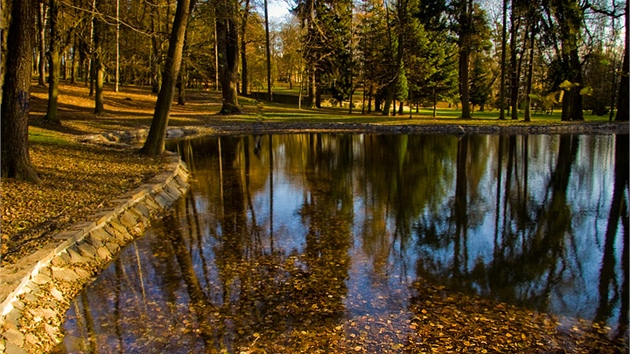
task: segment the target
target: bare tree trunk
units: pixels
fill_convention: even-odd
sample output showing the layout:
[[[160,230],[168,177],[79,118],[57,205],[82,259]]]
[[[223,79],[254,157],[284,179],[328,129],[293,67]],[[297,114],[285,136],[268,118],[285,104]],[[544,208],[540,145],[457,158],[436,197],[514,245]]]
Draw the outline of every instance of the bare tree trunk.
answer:
[[[76,82],[77,68],[78,59],[77,61],[77,49],[76,34],[72,34],[73,43],[72,52],[71,73],[70,83],[73,84],[77,83]]]
[[[39,57],[38,70],[39,74],[38,83],[39,86],[46,86],[45,79],[46,52],[45,45],[46,18],[46,7],[45,0],[39,0],[38,17],[38,28],[39,32],[38,35]]]
[[[48,58],[50,62],[49,67],[49,95],[48,99],[47,112],[44,119],[50,123],[61,124],[60,120],[57,113],[57,108],[59,91],[60,69],[60,59],[61,41],[59,27],[59,5],[57,0],[50,0],[49,4],[50,10],[50,44]]]
[[[270,102],[273,102],[272,92],[271,71],[271,58],[270,45],[269,24],[268,5],[268,1],[264,0],[265,23],[266,43],[266,55],[267,77],[267,86],[268,98]]]
[[[530,41],[530,47],[529,64],[527,76],[525,97],[525,101],[524,122],[531,122],[531,98],[530,96],[532,88],[533,72],[534,61],[535,47],[535,25],[532,25],[532,31]]]
[[[508,0],[503,0],[502,26],[502,37],[501,70],[500,93],[499,105],[500,107],[499,119],[504,120],[505,118],[505,85],[506,67],[507,33],[507,4]]]
[[[93,30],[93,42],[94,46],[93,53],[93,66],[92,71],[95,75],[93,80],[95,85],[95,106],[94,113],[98,114],[104,112],[103,91],[104,70],[102,60],[103,51],[102,46],[102,40],[104,27],[104,23],[100,20],[98,16],[94,16]],[[97,3],[95,2],[97,11],[100,7],[100,1]]]
[[[241,46],[241,92],[243,95],[247,95],[249,91],[249,80],[246,50],[246,38],[245,40],[246,29],[250,8],[250,1],[246,0],[244,9],[242,17],[241,32],[240,40]]]
[[[624,55],[621,73],[621,80],[619,89],[618,108],[617,114],[614,121],[626,121],[630,120],[629,103],[629,51],[628,53],[629,38],[626,33],[624,49]],[[629,13],[629,2],[626,0],[625,23],[626,30],[630,28]]]
[[[119,92],[120,69],[120,18],[119,14],[120,8],[119,0],[116,0],[116,53],[115,76],[115,87],[114,91]]]
[[[315,69],[313,65],[309,71],[308,80],[308,102],[307,107],[311,108],[315,107],[315,103],[317,94],[317,90],[315,82]]]
[[[162,84],[158,95],[155,109],[149,134],[141,152],[148,155],[155,156],[161,154],[164,149],[164,141],[174,94],[175,87],[182,59],[183,50],[185,39],[185,34],[189,16],[194,6],[195,0],[178,0],[172,31],[170,36],[168,53],[165,64]]]
[[[37,183],[41,182],[31,163],[28,147],[28,119],[30,99],[31,70],[32,66],[35,34],[33,24],[36,12],[36,2],[32,1],[15,0],[12,2],[11,19],[7,41],[7,50],[12,54],[6,57],[6,71],[3,83],[2,108],[2,118],[0,122],[1,133],[0,144],[1,148],[0,159],[0,169],[2,177],[13,177]]]
[[[518,120],[518,98],[519,94],[518,89],[519,78],[518,76],[517,53],[517,28],[516,19],[515,0],[512,0],[511,21],[511,32],[510,37],[511,49],[510,66],[511,70],[510,81],[510,94],[511,116],[512,120]]]
[[[471,31],[470,24],[471,20],[472,4],[468,0],[464,0],[460,15],[460,26],[462,27],[459,42],[459,70],[460,92],[460,99],[462,106],[462,114],[461,118],[466,119],[472,119],[470,108],[469,72],[469,62],[471,47],[470,41]]]
[[[225,14],[223,18],[217,19],[217,30],[219,58],[219,75],[222,92],[222,107],[220,113],[227,114],[239,113],[237,86],[238,78],[238,34],[235,4],[233,0],[223,0],[219,6],[223,6],[221,13]]]
[[[160,46],[158,42],[158,30],[156,27],[159,22],[159,15],[157,3],[155,0],[151,0],[151,40],[153,55],[153,60],[151,64],[152,82],[152,93],[158,93],[160,89],[162,83],[161,70],[160,72],[161,62],[161,55]]]
[[[186,90],[188,82],[188,73],[187,68],[188,68],[186,59],[188,55],[187,36],[185,36],[183,53],[180,68],[180,72],[178,76],[178,80],[177,84],[178,90],[178,105],[184,106],[186,103]]]

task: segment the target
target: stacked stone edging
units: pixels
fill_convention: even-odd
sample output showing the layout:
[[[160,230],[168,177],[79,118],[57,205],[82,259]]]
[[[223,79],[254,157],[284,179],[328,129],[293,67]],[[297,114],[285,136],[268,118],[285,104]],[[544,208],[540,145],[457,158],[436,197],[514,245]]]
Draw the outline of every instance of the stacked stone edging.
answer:
[[[76,223],[66,230],[57,233],[54,237],[58,242],[50,243],[38,251],[24,258],[14,265],[0,268],[0,339],[0,353],[39,353],[51,351],[63,338],[61,327],[66,311],[77,294],[100,273],[123,247],[137,236],[141,236],[156,216],[174,203],[187,189],[188,169],[176,154],[169,154],[167,170],[155,176],[149,184],[144,185],[118,199],[116,208],[99,211],[88,219],[93,221]]]

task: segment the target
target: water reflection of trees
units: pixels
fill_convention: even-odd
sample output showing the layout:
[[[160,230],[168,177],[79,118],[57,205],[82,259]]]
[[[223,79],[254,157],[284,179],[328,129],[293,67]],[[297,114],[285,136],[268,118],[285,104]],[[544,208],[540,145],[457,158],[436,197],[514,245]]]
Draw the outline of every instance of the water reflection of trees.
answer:
[[[385,294],[387,303],[397,302],[395,291],[407,301],[409,280],[428,281],[541,310],[572,308],[575,298],[591,309],[571,309],[588,318],[618,324],[620,334],[628,320],[628,136],[606,137],[563,136],[529,136],[353,135],[305,134],[297,135],[208,138],[183,142],[177,147],[196,174],[189,193],[173,214],[155,228],[156,236],[139,240],[146,246],[128,249],[98,288],[114,312],[93,307],[99,296],[85,297],[76,306],[75,319],[89,333],[103,331],[102,323],[114,324],[114,334],[108,340],[111,347],[123,348],[139,338],[149,338],[166,347],[186,344],[197,351],[238,350],[257,344],[267,347],[302,348],[305,333],[324,333],[341,324],[351,311],[348,296]],[[385,289],[351,288],[354,267],[364,267],[371,286]],[[614,174],[591,172],[601,162],[615,163]],[[322,336],[308,344],[327,348],[330,337]],[[380,306],[374,301],[356,305],[366,313]],[[86,336],[85,349],[103,345],[95,338]],[[158,317],[160,322],[146,329],[147,319]]]
[[[469,165],[461,161],[471,158],[465,144],[467,137],[460,139],[455,159],[457,168],[455,192],[452,211],[443,209],[428,216],[421,216],[416,227],[420,240],[419,247],[425,251],[418,261],[418,273],[427,279],[439,280],[450,279],[450,287],[465,289],[501,300],[546,311],[561,311],[576,305],[573,301],[578,295],[593,303],[588,297],[599,297],[598,316],[589,309],[572,308],[585,317],[623,326],[627,323],[627,314],[618,319],[620,312],[612,313],[612,309],[627,308],[627,296],[624,301],[622,283],[627,277],[627,246],[622,215],[627,215],[627,183],[617,170],[611,212],[607,222],[606,235],[592,234],[585,222],[600,224],[605,217],[586,218],[584,214],[592,211],[581,210],[583,199],[609,198],[606,190],[592,191],[583,187],[576,173],[575,161],[585,159],[582,155],[591,153],[591,149],[580,150],[580,142],[594,138],[565,135],[551,140],[552,144],[530,145],[532,139],[539,141],[538,137],[517,136],[497,137],[498,145],[493,156],[485,155],[495,166],[495,208],[486,208],[485,202],[465,193]],[[602,248],[602,268],[599,275],[600,285],[599,295],[594,292],[588,274],[594,263],[589,259],[590,245],[604,238],[606,242]],[[532,155],[538,155],[538,149],[555,149],[555,163],[548,160],[549,171],[538,160],[532,172]],[[481,220],[471,221],[471,209],[494,213],[494,229],[478,224]],[[475,248],[469,250],[464,247],[487,240],[489,232],[493,233],[493,249],[491,257]],[[622,143],[616,149],[615,165],[627,170],[621,158],[627,159],[627,149]],[[491,195],[491,189],[482,184],[477,188],[485,188],[486,194]],[[469,232],[474,233],[474,239],[465,240]],[[617,231],[618,223],[622,225],[621,233]],[[625,136],[619,136],[616,141],[623,141]],[[605,215],[608,210],[596,210]],[[601,184],[608,182],[602,178]],[[615,208],[623,212],[615,213]],[[599,159],[591,157],[592,162]],[[585,293],[587,287],[592,291]]]
[[[234,350],[262,338],[279,338],[295,331],[312,331],[338,321],[344,312],[342,300],[346,293],[344,281],[347,277],[348,255],[351,233],[352,191],[330,181],[342,178],[349,172],[349,165],[338,156],[326,154],[325,142],[314,134],[309,141],[319,148],[305,153],[295,152],[301,157],[308,170],[320,170],[319,175],[306,174],[306,182],[309,192],[299,212],[306,231],[304,252],[274,247],[274,234],[282,233],[283,229],[274,224],[273,191],[275,142],[271,136],[257,139],[252,145],[249,137],[217,139],[213,142],[206,142],[204,150],[208,155],[208,146],[216,146],[215,153],[220,165],[203,176],[203,181],[212,181],[201,189],[193,190],[186,204],[188,209],[180,207],[181,214],[171,219],[175,224],[167,228],[175,231],[170,238],[187,285],[195,314],[202,325],[212,318],[210,326],[199,326],[209,348]],[[216,273],[210,282],[218,285],[221,291],[209,296],[198,280],[207,265],[193,263],[192,258],[196,247],[208,248],[209,244],[185,246],[193,235],[185,233],[201,229],[200,225],[211,225],[211,243]],[[205,204],[206,213],[189,213],[198,200],[216,200],[217,188],[221,193],[220,204]],[[253,204],[253,194],[269,194],[268,205],[259,211]],[[269,179],[269,184],[251,182]]]

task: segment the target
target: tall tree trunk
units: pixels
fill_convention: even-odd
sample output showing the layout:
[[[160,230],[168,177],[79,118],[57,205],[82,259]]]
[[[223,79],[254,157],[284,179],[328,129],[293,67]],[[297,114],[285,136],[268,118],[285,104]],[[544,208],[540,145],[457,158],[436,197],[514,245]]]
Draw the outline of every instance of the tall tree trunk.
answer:
[[[161,63],[161,54],[160,45],[158,39],[159,33],[158,35],[159,17],[159,8],[156,0],[151,0],[151,39],[153,59],[151,63],[151,69],[152,77],[151,75],[152,93],[158,93],[162,84],[161,69],[160,71]]]
[[[508,0],[503,0],[502,27],[502,35],[501,44],[502,42],[501,64],[500,95],[499,104],[500,108],[499,119],[504,120],[505,118],[505,90],[506,62],[507,40],[507,4]]]
[[[629,51],[628,53],[629,38],[626,33],[624,51],[624,55],[621,73],[621,80],[619,89],[618,108],[617,114],[614,121],[626,121],[630,120],[629,103]],[[626,1],[625,24],[626,31],[630,28],[629,13],[628,15],[630,2]]]
[[[39,6],[38,11],[38,38],[39,54],[38,73],[39,71],[38,84],[40,86],[46,86],[45,79],[46,52],[45,45],[46,18],[46,7],[45,0],[39,0],[38,3]]]
[[[186,104],[186,88],[188,80],[187,66],[186,62],[182,57],[182,61],[180,71],[178,78],[177,86],[178,90],[178,99],[177,104],[183,106]]]
[[[31,163],[28,147],[28,119],[30,99],[31,70],[32,66],[35,34],[33,24],[36,12],[35,1],[12,0],[11,19],[8,33],[7,48],[11,54],[6,59],[6,71],[3,83],[2,94],[2,117],[0,121],[1,135],[0,169],[2,177],[14,177],[40,184],[40,180]]]
[[[48,58],[50,62],[49,79],[49,95],[48,99],[47,112],[44,119],[50,123],[59,124],[61,123],[57,113],[58,98],[59,92],[60,68],[60,61],[61,41],[59,27],[59,7],[58,0],[50,0],[49,4],[50,10],[50,44]]]
[[[317,95],[317,90],[315,82],[315,70],[314,66],[311,66],[308,76],[308,101],[307,105],[310,109],[311,108],[315,107],[315,103],[316,99],[315,98]]]
[[[115,87],[114,91],[119,93],[120,70],[120,14],[119,16],[120,9],[120,5],[119,0],[116,0],[116,52],[115,75]]]
[[[272,92],[271,69],[271,56],[270,45],[269,24],[268,5],[268,1],[264,0],[265,23],[266,43],[266,57],[267,79],[267,86],[268,98],[270,102],[273,102]]]
[[[534,63],[535,45],[535,35],[536,37],[535,25],[532,25],[530,43],[530,48],[529,63],[527,75],[526,87],[525,98],[525,102],[524,121],[529,122],[531,121],[531,99],[530,95],[532,90],[533,70]]]
[[[462,107],[462,114],[461,118],[466,119],[472,119],[470,108],[469,74],[469,62],[471,47],[470,38],[471,34],[470,22],[471,24],[472,0],[469,5],[469,0],[463,0],[462,5],[459,23],[460,21],[461,30],[459,42],[459,70],[460,92],[460,99]]]
[[[228,114],[239,113],[237,86],[238,78],[238,60],[239,53],[238,42],[237,13],[236,9],[237,5],[235,0],[223,0],[216,5],[219,6],[217,13],[221,13],[224,17],[217,19],[217,30],[219,61],[219,76],[222,93],[222,103],[221,114]]]
[[[175,16],[169,43],[169,47],[164,69],[162,84],[158,95],[154,113],[149,133],[141,152],[148,155],[155,156],[161,154],[164,148],[164,141],[174,94],[175,87],[182,59],[185,35],[189,15],[193,8],[195,0],[178,0]]]
[[[72,51],[71,72],[70,84],[75,84],[76,82],[77,70],[77,63],[79,62],[77,59],[77,47],[76,34],[73,33],[72,36],[73,44]]]
[[[575,121],[584,121],[583,110],[583,97],[580,91],[583,86],[582,68],[576,43],[575,48],[571,52],[569,56],[570,60],[570,64],[572,76],[572,82],[580,85],[570,90],[571,101],[571,119]]]
[[[98,16],[94,16],[93,33],[93,42],[94,46],[93,55],[93,66],[92,70],[94,74],[95,94],[95,106],[94,113],[99,114],[104,112],[103,92],[104,88],[104,81],[103,54],[102,44],[105,24],[100,19]],[[100,8],[101,2],[99,0],[96,6],[97,11]]]
[[[511,70],[510,79],[510,94],[511,116],[511,120],[518,120],[518,108],[519,86],[519,80],[517,58],[517,27],[516,4],[515,0],[512,0],[511,19],[511,28],[510,39],[511,47],[510,66]]]
[[[246,95],[249,93],[249,77],[247,61],[246,48],[246,38],[245,38],[247,23],[250,11],[250,0],[246,0],[242,19],[240,40],[241,50],[241,94]]]

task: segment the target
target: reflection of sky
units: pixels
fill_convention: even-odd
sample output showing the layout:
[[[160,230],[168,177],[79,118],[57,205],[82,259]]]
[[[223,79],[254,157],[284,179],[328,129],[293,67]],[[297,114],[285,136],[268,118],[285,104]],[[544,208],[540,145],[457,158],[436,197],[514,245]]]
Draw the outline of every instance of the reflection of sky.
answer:
[[[349,183],[352,207],[351,226],[349,254],[351,261],[345,281],[348,291],[342,300],[348,317],[385,315],[395,313],[404,317],[411,294],[410,286],[417,278],[425,276],[454,288],[473,290],[482,295],[558,314],[592,319],[598,306],[599,297],[598,288],[613,184],[614,138],[609,136],[580,136],[579,150],[572,166],[566,197],[571,213],[571,232],[561,239],[561,255],[554,264],[519,264],[514,258],[527,253],[538,236],[538,214],[546,212],[554,195],[551,183],[558,159],[559,138],[555,136],[530,136],[526,156],[520,136],[514,159],[514,171],[507,173],[507,151],[503,154],[501,180],[497,183],[498,169],[497,136],[478,137],[481,146],[471,151],[482,157],[480,166],[468,167],[467,230],[457,238],[454,207],[457,168],[455,151],[445,158],[443,174],[452,177],[436,176],[433,181],[446,193],[433,193],[419,206],[399,206],[378,192],[388,185],[362,169],[365,157],[362,136],[352,140],[354,168],[343,180],[326,183]],[[322,188],[307,179],[303,151],[292,155],[290,148],[307,149],[304,136],[298,135],[301,143],[286,136],[274,138],[273,196],[269,185],[268,154],[250,161],[252,211],[245,204],[249,233],[255,220],[264,250],[269,255],[273,243],[274,251],[282,255],[303,254],[307,247],[306,234],[309,227],[300,212],[305,204],[313,204],[326,198],[307,188]],[[187,301],[180,275],[161,252],[169,252],[155,245],[150,233],[125,250],[123,292],[129,301],[141,307],[146,298],[171,304],[169,311],[180,317],[179,301]],[[181,216],[195,271],[202,286],[217,303],[222,302],[216,250],[220,248],[217,237],[223,233],[220,214],[221,209],[217,184],[209,182],[219,174],[199,173],[193,182],[194,204],[200,217],[197,221],[200,233]],[[528,272],[519,283],[500,283],[506,279],[494,279],[491,273],[479,275],[479,269],[489,270],[503,265],[495,258],[503,243],[509,245],[502,255],[514,269],[498,269],[511,276]],[[116,288],[117,273],[111,266],[92,288]],[[436,226],[438,241],[431,244],[419,230],[428,225]],[[517,208],[525,207],[531,220],[521,227],[515,218]],[[401,224],[395,207],[406,208],[417,213]],[[615,240],[615,263],[620,268],[623,240],[619,235]],[[324,150],[343,145],[329,136],[324,142]],[[339,153],[327,161],[327,168],[340,163]],[[164,287],[172,288],[175,300],[166,298]],[[623,284],[623,275],[617,268],[615,276],[618,284]],[[98,290],[90,294],[92,304],[98,304]],[[105,305],[116,308],[111,291]],[[139,274],[143,276],[144,288],[137,282]],[[527,186],[525,182],[524,161],[527,161]],[[420,183],[428,183],[431,176],[424,176]],[[411,230],[401,230],[399,225],[410,225]],[[331,200],[329,205],[341,205],[339,201]],[[334,210],[335,217],[340,217],[340,210]],[[381,210],[371,208],[380,203]],[[454,269],[457,260],[460,268]]]

